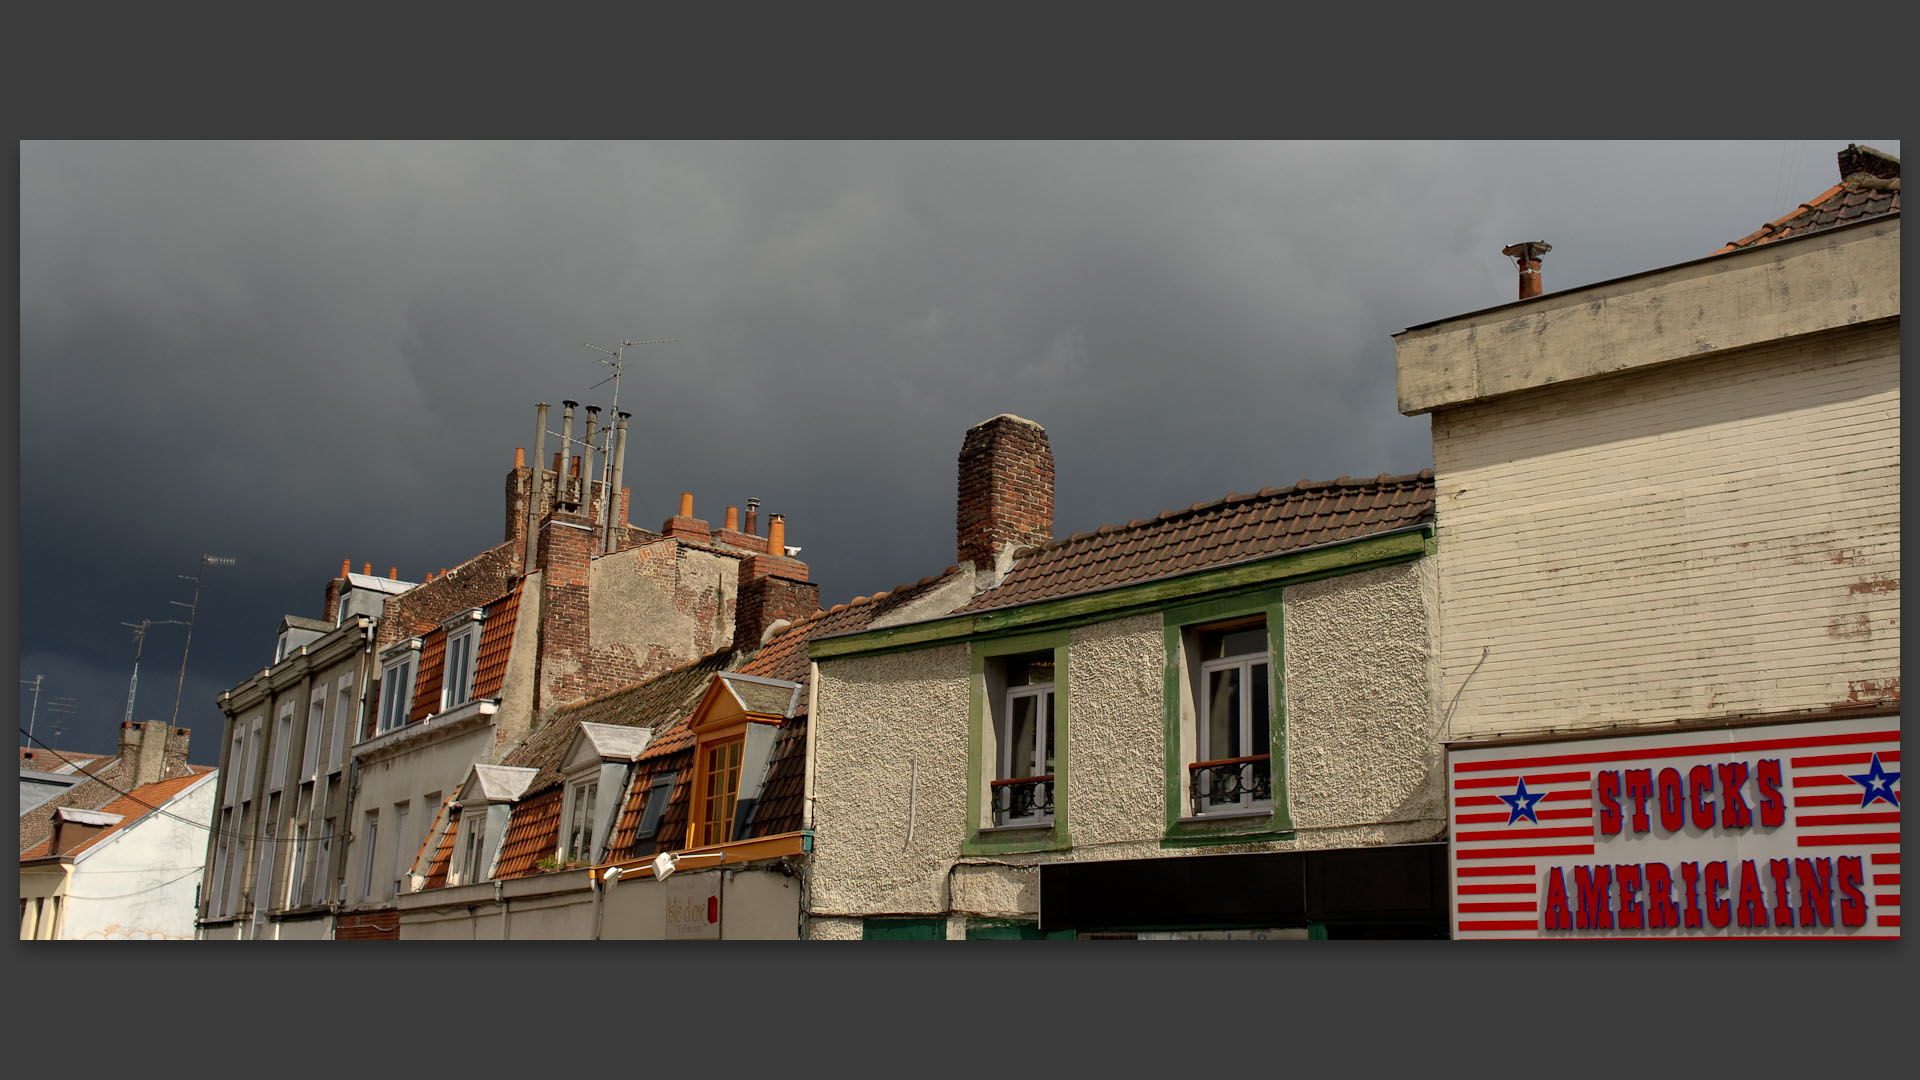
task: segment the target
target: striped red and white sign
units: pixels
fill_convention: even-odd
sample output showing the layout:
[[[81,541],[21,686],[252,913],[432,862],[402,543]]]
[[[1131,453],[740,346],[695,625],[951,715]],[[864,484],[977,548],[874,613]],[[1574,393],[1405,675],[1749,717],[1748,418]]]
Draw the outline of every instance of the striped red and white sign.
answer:
[[[1804,937],[1898,938],[1900,921],[1899,717],[1890,716],[1464,749],[1449,753],[1451,910],[1454,938],[1753,938]]]

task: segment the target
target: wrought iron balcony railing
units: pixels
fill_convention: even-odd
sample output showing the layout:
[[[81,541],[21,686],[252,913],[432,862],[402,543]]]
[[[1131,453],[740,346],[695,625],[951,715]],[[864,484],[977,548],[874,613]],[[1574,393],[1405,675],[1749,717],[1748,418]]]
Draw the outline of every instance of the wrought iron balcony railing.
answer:
[[[1272,802],[1270,754],[1262,754],[1194,763],[1189,765],[1191,796],[1196,813],[1233,809],[1241,809]]]
[[[1051,821],[1054,807],[1052,774],[990,781],[990,788],[995,825],[1039,824]]]

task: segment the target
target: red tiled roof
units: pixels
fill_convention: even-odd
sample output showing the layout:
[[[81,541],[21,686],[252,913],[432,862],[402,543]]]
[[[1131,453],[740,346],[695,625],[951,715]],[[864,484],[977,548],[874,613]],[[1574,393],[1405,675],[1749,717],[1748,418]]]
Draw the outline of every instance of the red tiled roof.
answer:
[[[556,854],[564,793],[564,787],[554,787],[541,794],[517,802],[501,848],[498,866],[493,878],[504,879],[527,876],[535,871],[539,859]]]
[[[1784,216],[1737,240],[1730,242],[1713,254],[1721,254],[1795,236],[1802,236],[1873,217],[1898,213],[1900,208],[1899,161],[1887,154],[1851,145],[1838,154],[1842,178],[1839,183]]]
[[[101,755],[62,750],[57,755],[51,751],[22,746],[20,750],[20,767],[43,772],[59,772],[70,763],[87,768],[96,762],[111,760],[115,755]]]
[[[767,776],[760,793],[747,834],[748,838],[773,835],[801,830],[804,819],[804,808],[807,718],[803,713],[780,724],[771,752]]]
[[[549,712],[540,727],[501,760],[501,765],[539,769],[523,796],[523,800],[563,781],[558,769],[574,732],[582,722],[660,729],[685,720],[698,704],[714,674],[725,669],[739,655],[730,649],[722,649],[678,668],[586,701],[563,706]]]
[[[438,711],[446,648],[447,633],[444,629],[436,628],[424,634],[419,660],[419,667],[415,682],[415,692],[408,723],[417,723]]]
[[[426,874],[422,889],[442,888],[446,885],[462,807],[449,803],[447,810],[447,823],[439,838],[439,846]]]
[[[1357,480],[1344,476],[1330,482],[1314,483],[1304,480],[1290,488],[1267,488],[1254,495],[1231,494],[1220,500],[1075,535],[1017,553],[1014,567],[1000,583],[957,609],[959,613],[990,610],[1080,594],[1283,554],[1290,551],[1355,539],[1430,522],[1434,514],[1434,473],[1429,469],[1416,474]]]
[[[121,816],[122,821],[99,832],[65,854],[78,855],[135,823],[164,805],[213,769],[206,766],[189,765],[188,774],[141,786],[99,808],[101,812]],[[44,857],[50,853],[50,837],[21,852],[21,860]]]
[[[488,604],[485,619],[476,651],[476,663],[472,697],[477,698],[498,698],[503,684],[512,644],[524,579],[520,579],[507,595]]]

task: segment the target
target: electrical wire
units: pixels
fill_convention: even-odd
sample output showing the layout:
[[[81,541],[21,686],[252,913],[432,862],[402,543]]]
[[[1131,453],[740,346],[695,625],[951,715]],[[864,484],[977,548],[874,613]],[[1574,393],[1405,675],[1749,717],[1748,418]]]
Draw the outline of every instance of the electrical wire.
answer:
[[[88,900],[92,901],[121,899],[141,895],[145,893],[156,891],[199,874],[202,868],[196,867],[187,873],[149,887],[132,892],[106,896],[87,896],[70,893],[63,894],[63,899],[70,900]]]

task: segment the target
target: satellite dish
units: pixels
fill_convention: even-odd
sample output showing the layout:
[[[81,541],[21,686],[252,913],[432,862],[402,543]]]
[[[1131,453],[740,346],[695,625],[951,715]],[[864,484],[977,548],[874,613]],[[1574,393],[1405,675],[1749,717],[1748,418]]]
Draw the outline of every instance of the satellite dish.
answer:
[[[678,859],[670,852],[661,852],[652,863],[653,872],[656,880],[664,880],[673,873],[677,865]]]

